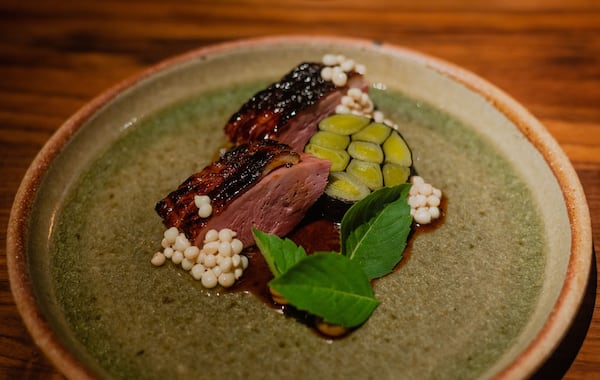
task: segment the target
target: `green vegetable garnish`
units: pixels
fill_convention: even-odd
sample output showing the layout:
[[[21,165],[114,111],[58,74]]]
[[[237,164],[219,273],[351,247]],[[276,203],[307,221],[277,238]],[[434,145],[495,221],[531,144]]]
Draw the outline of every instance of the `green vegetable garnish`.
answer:
[[[325,322],[350,328],[358,326],[367,320],[378,304],[370,284],[370,280],[390,273],[402,257],[412,222],[407,197],[411,184],[404,184],[396,186],[379,189],[353,205],[342,219],[340,236],[342,252],[319,252],[308,256],[302,247],[298,246],[289,239],[285,239],[253,229],[253,233],[257,244],[275,278],[269,282],[269,286],[283,297],[289,304],[322,318]]]
[[[380,122],[376,122],[368,117],[350,114],[335,114],[320,121],[316,132],[305,147],[304,151],[317,157],[331,162],[329,182],[325,189],[325,194],[329,197],[347,203],[355,202],[363,198],[372,191],[387,186],[393,186],[407,182],[412,166],[412,154],[406,142],[398,130],[393,127]]]
[[[281,239],[276,235],[268,234],[253,227],[253,234],[257,245],[265,259],[274,277],[278,277],[282,274],[288,271],[289,268],[307,256],[307,255],[303,247],[297,245],[289,239]]]
[[[375,298],[369,281],[357,263],[335,252],[319,252],[307,257],[270,282],[269,286],[284,297],[288,303],[299,309],[321,317],[328,323],[339,325],[350,328],[360,325],[367,320],[379,302]]]
[[[402,258],[412,221],[410,210],[407,199],[411,184],[403,184],[392,187],[384,187],[372,193],[352,206],[345,214],[342,220],[340,234],[342,254],[347,256],[351,259],[359,262],[363,270],[370,280],[389,274]]]

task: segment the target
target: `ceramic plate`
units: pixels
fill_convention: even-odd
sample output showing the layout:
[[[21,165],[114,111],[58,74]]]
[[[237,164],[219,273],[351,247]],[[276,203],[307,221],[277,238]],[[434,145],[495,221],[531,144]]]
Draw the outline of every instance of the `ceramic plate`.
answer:
[[[12,288],[19,308],[34,339],[58,369],[70,377],[133,378],[315,378],[455,378],[526,377],[542,364],[563,336],[580,304],[590,267],[591,239],[589,216],[584,195],[573,168],[549,133],[519,104],[487,82],[451,64],[403,48],[361,40],[308,37],[282,37],[233,42],[197,50],[162,63],[114,87],[88,104],[59,129],[32,164],[17,195],[8,232],[8,261]],[[444,218],[434,230],[414,235],[399,269],[373,284],[380,305],[364,325],[342,339],[325,339],[294,318],[282,314],[249,291],[206,290],[186,272],[169,263],[157,269],[149,264],[153,253],[160,249],[163,227],[153,205],[186,178],[209,163],[224,140],[223,124],[250,96],[303,61],[316,61],[328,52],[342,54],[366,65],[374,103],[395,122],[413,150],[414,165],[421,175],[445,192]]]

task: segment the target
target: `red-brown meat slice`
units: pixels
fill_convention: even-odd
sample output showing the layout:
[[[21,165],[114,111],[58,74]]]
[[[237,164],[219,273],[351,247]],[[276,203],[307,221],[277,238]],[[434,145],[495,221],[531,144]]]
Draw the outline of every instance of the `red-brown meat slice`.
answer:
[[[232,116],[225,127],[225,133],[234,145],[264,139],[272,139],[291,146],[296,151],[301,152],[310,138],[317,130],[317,125],[320,120],[334,113],[336,107],[349,88],[356,87],[366,90],[367,84],[362,76],[356,72],[349,72],[347,86],[337,87],[330,81],[323,80],[319,73],[324,66],[320,63],[302,63],[285,76],[278,82],[272,84],[265,89],[257,93]]]
[[[319,159],[311,155],[301,154],[301,162],[292,166],[283,166],[271,172],[259,182],[230,203],[225,211],[218,216],[209,218],[205,226],[196,239],[196,244],[201,246],[205,231],[212,229],[230,228],[237,232],[237,238],[241,240],[245,247],[254,244],[254,239],[251,231],[252,227],[283,237],[289,233],[302,219],[308,210],[323,193],[326,186],[330,165],[329,161]]]
[[[167,227],[175,226],[191,240],[201,245],[206,231],[211,228],[230,228],[238,233],[238,238],[246,245],[253,244],[251,230],[253,226],[272,233],[285,234],[298,223],[306,211],[321,195],[326,185],[330,163],[304,154],[300,155],[293,151],[286,145],[268,139],[241,145],[228,152],[219,160],[189,178],[156,205],[156,211],[163,219]],[[193,198],[197,195],[208,195],[212,200],[213,214],[207,218],[200,217]]]

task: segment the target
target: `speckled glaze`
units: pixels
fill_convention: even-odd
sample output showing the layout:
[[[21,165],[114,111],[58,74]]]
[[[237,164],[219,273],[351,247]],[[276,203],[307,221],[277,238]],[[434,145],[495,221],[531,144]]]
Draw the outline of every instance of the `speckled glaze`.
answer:
[[[475,127],[479,133],[495,143],[531,188],[544,188],[543,192],[533,192],[537,203],[548,206],[541,209],[548,239],[544,277],[537,304],[533,306],[530,318],[513,344],[481,377],[486,378],[526,378],[549,356],[567,330],[580,304],[588,277],[591,260],[591,229],[586,200],[575,172],[558,145],[540,123],[521,106],[500,90],[480,78],[448,63],[402,48],[353,39],[297,36],[239,41],[200,49],[159,64],[116,86],[92,101],[65,123],[43,148],[27,172],[15,199],[7,236],[7,257],[12,290],[18,307],[33,338],[54,364],[69,378],[94,378],[105,373],[77,342],[66,344],[63,338],[70,329],[58,315],[60,308],[52,291],[39,284],[51,283],[49,265],[43,254],[48,251],[55,216],[70,184],[131,125],[179,100],[221,88],[278,77],[300,61],[317,59],[327,52],[335,51],[351,56],[368,67],[368,80],[402,92],[415,99],[421,99],[467,124]],[[41,188],[44,192],[44,200],[37,199]]]

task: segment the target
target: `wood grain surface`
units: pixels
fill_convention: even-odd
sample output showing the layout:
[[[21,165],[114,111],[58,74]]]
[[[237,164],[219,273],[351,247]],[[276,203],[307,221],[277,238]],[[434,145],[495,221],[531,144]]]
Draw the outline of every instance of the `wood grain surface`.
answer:
[[[600,2],[593,0],[508,0],[368,1],[336,0],[137,1],[2,0],[0,4],[0,231],[0,379],[41,379],[61,378],[31,339],[18,314],[11,294],[6,267],[6,231],[12,201],[24,173],[40,148],[65,120],[92,98],[119,81],[161,60],[205,45],[246,37],[288,34],[321,34],[366,38],[409,47],[458,64],[496,84],[528,108],[552,133],[572,161],[583,184],[591,211],[595,246],[600,246]],[[600,379],[600,312],[597,293],[596,253],[587,294],[575,324],[558,349],[535,376],[541,379]]]

